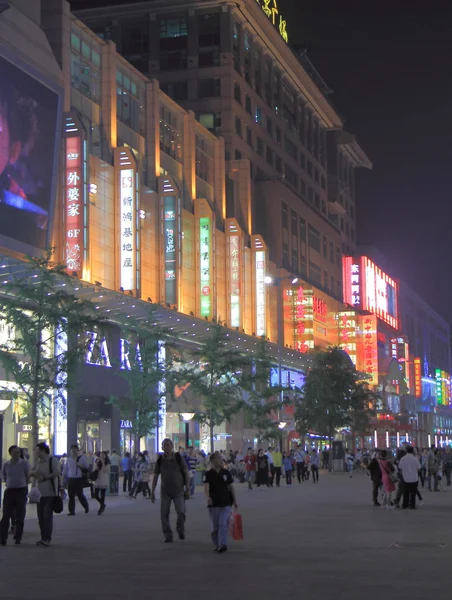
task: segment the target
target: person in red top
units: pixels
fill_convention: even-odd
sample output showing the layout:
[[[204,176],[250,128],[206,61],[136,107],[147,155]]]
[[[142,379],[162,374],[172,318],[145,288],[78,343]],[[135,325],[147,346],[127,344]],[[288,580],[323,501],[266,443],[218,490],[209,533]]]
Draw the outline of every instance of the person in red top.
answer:
[[[248,483],[248,489],[252,491],[252,485],[255,481],[256,469],[256,457],[251,446],[248,450],[247,454],[244,459],[245,465],[245,479]]]

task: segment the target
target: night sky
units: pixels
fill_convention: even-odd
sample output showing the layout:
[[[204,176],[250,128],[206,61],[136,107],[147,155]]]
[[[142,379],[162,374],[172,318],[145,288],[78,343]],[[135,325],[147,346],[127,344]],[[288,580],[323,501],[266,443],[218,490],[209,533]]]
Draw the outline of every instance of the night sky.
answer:
[[[344,120],[346,129],[356,134],[359,142],[374,164],[373,171],[357,170],[358,243],[374,243],[386,256],[391,274],[404,280],[429,302],[435,309],[452,323],[452,292],[451,269],[452,241],[451,228],[452,218],[451,185],[452,163],[452,37],[450,31],[452,20],[452,8],[448,2],[390,1],[370,2],[351,0],[278,0],[280,11],[288,22],[289,41],[307,47],[311,60],[334,93],[330,98]]]

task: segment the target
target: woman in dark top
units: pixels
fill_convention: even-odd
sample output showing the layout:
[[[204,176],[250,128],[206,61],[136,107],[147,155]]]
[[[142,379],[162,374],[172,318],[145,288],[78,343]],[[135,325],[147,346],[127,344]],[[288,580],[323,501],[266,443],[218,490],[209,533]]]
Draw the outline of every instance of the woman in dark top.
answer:
[[[264,453],[263,449],[259,449],[257,459],[257,487],[260,487],[261,485],[265,485],[269,488],[269,482],[268,478],[269,468],[268,457]]]

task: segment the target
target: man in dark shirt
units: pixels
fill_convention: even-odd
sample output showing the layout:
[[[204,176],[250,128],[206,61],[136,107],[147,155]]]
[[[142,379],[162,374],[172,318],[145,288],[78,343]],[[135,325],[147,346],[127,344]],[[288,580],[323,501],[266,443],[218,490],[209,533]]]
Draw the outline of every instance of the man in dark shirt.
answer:
[[[381,506],[378,500],[378,490],[382,483],[382,476],[381,469],[379,463],[379,452],[377,449],[375,457],[371,461],[367,468],[369,472],[372,483],[372,492],[373,506],[377,507]]]
[[[173,442],[169,439],[164,439],[162,443],[163,454],[158,459],[156,463],[152,485],[151,497],[151,501],[155,503],[155,491],[159,476],[161,476],[161,515],[162,527],[166,544],[173,542],[173,533],[170,524],[169,517],[171,504],[173,501],[177,515],[177,521],[176,528],[180,539],[185,540],[185,500],[190,499],[190,482],[188,470],[186,462],[180,454],[173,451]]]
[[[233,479],[229,471],[223,468],[223,462],[220,453],[216,452],[211,455],[210,460],[212,467],[205,475],[204,482],[204,491],[207,498],[209,512],[212,524],[212,531],[211,535],[214,546],[214,550],[219,553],[223,553],[227,551],[227,541],[230,517],[232,504],[236,510],[238,508],[233,483]]]

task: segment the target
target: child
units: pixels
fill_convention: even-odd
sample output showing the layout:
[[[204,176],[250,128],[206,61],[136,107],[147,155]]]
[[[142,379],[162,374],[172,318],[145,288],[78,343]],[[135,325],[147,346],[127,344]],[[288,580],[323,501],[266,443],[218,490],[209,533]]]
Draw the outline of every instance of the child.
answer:
[[[230,515],[231,517],[231,504],[236,509],[238,508],[233,483],[233,479],[230,472],[223,468],[223,460],[218,452],[214,452],[210,458],[211,469],[206,472],[204,480],[204,490],[206,497],[212,525],[212,531],[211,535],[214,546],[214,551],[221,554],[227,551],[227,543]]]
[[[287,485],[290,486],[292,485],[292,460],[288,453],[284,451],[283,454],[283,466],[285,474],[286,482]]]

